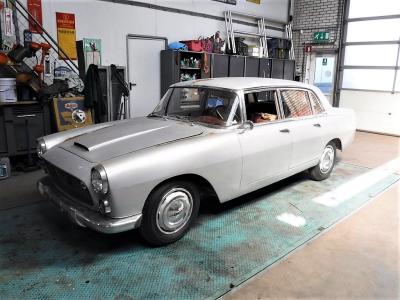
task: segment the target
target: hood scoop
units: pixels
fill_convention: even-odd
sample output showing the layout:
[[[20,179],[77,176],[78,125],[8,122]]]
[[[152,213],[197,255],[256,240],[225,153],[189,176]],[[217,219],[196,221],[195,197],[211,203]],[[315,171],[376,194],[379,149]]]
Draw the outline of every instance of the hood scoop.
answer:
[[[89,148],[82,144],[77,142],[74,142],[74,145],[83,149],[87,151],[90,151]]]

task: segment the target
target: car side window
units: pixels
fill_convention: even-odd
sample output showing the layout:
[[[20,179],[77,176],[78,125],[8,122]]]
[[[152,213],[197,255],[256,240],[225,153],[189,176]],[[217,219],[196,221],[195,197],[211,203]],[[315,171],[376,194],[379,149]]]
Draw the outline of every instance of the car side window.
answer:
[[[283,111],[285,118],[289,118],[300,117],[308,116],[313,114],[312,111],[308,96],[306,91],[300,90],[282,90],[281,93],[282,105]]]
[[[255,123],[262,123],[274,121],[278,119],[278,110],[276,106],[277,98],[277,90],[268,90],[266,91],[249,92],[244,95],[247,120],[250,120]]]
[[[321,104],[318,98],[313,92],[309,92],[309,95],[312,108],[313,108],[314,114],[319,114],[325,111],[323,109]]]

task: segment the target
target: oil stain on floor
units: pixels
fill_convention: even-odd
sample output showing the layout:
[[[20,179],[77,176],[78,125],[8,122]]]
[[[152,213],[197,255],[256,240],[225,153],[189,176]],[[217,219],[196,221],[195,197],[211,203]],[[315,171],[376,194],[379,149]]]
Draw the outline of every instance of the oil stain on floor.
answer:
[[[167,247],[150,248],[135,231],[114,235],[105,235],[72,225],[66,217],[58,213],[47,201],[22,207],[0,211],[0,295],[2,299],[41,299],[45,298],[72,299],[98,298],[105,299],[199,299],[218,297],[270,265],[369,201],[371,196],[385,189],[398,180],[399,176],[391,175],[353,197],[335,207],[329,207],[312,201],[317,197],[366,172],[368,169],[347,164],[339,163],[329,179],[322,182],[309,181],[303,173],[261,190],[210,209],[203,208],[199,218],[193,229],[180,241]]]

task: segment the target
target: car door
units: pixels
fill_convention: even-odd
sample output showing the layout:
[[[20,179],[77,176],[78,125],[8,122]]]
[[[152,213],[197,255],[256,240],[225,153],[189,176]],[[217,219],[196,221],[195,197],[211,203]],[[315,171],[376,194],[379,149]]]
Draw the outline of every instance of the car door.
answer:
[[[322,111],[317,111],[317,107],[315,105],[311,105],[310,100],[309,91],[301,89],[280,89],[280,100],[284,119],[288,121],[287,125],[292,137],[292,145],[291,156],[289,165],[289,169],[300,169],[310,167],[312,164],[317,163],[323,150],[324,146],[326,131],[326,114]]]
[[[238,136],[242,150],[242,158],[243,162],[241,186],[243,190],[249,190],[263,186],[275,180],[274,178],[287,171],[289,166],[289,162],[291,153],[291,135],[281,118],[278,99],[278,94],[276,90],[268,90],[270,95],[274,95],[274,99],[267,106],[275,105],[277,119],[273,121],[268,121],[260,123],[254,123],[252,129],[242,130],[239,129]],[[246,93],[242,98],[245,120],[251,121],[251,113],[258,113],[254,111],[250,112],[250,103],[244,99],[251,93]],[[265,95],[265,90],[263,91],[251,92],[255,95]]]

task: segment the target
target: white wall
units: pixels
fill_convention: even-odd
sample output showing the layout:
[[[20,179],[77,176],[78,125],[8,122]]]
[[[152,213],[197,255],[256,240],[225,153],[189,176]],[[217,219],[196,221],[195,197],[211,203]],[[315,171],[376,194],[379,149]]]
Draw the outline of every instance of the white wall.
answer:
[[[392,93],[374,92],[358,91],[342,90],[340,98],[340,107],[352,108],[355,112],[357,117],[357,129],[396,135],[400,135],[400,93],[390,94]]]
[[[56,25],[55,12],[75,13],[76,22],[77,39],[88,38],[102,38],[102,61],[105,66],[112,63],[125,66],[126,60],[125,38],[127,34],[136,34],[160,36],[166,36],[170,42],[178,40],[195,39],[202,35],[209,36],[213,34],[218,30],[225,36],[225,24],[221,21],[145,8],[94,0],[70,0],[66,1],[56,0],[43,0],[43,25],[56,39]],[[238,0],[238,5],[234,6],[208,0],[151,0],[143,2],[215,15],[222,17],[225,10],[232,10],[252,13],[279,20],[286,21],[289,0],[265,0],[259,5],[243,0]],[[249,31],[255,31],[257,28],[244,28]],[[240,28],[247,27],[236,25]],[[275,31],[269,34],[276,34]]]

